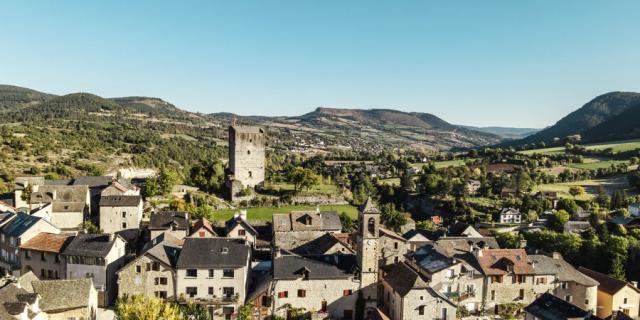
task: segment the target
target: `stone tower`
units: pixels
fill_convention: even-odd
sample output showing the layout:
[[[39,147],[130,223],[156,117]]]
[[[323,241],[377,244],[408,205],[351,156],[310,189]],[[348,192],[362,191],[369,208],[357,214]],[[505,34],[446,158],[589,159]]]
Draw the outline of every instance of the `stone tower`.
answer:
[[[229,129],[229,167],[230,180],[239,182],[243,188],[248,187],[254,187],[265,180],[265,148],[266,142],[264,130],[260,127],[248,126],[240,126],[233,124]]]
[[[377,304],[378,263],[378,256],[380,212],[374,204],[370,196],[365,203],[359,208],[357,246],[357,259],[360,272],[360,276],[362,297],[365,299],[365,314],[373,308],[376,308]]]

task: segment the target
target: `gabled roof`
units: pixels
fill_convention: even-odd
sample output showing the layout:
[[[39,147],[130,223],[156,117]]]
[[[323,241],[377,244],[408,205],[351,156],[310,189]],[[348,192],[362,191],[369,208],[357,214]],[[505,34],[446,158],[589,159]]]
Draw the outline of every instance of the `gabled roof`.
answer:
[[[434,273],[452,266],[457,263],[457,261],[440,253],[431,245],[425,245],[414,252],[407,254],[407,258],[415,262],[418,266],[426,271],[430,274]]]
[[[29,304],[35,302],[35,295],[29,292],[13,283],[11,283],[1,288],[0,289],[0,319],[5,320],[11,320],[16,319],[16,316],[22,313]]]
[[[225,227],[227,233],[234,229],[237,225],[241,225],[242,227],[253,235],[256,236],[259,234],[255,228],[244,219],[242,217],[238,216],[232,218],[225,223]]]
[[[191,234],[202,228],[203,228],[209,232],[214,236],[217,236],[217,234],[214,230],[211,224],[206,218],[202,217],[201,217],[193,224],[192,228],[193,232]]]
[[[594,320],[599,319],[588,312],[572,304],[549,293],[544,293],[532,303],[523,309],[528,313],[534,315],[537,319],[548,320],[584,319],[592,319]]]
[[[294,253],[302,255],[320,255],[327,254],[327,252],[337,244],[344,246],[348,250],[343,253],[348,253],[352,254],[355,253],[346,242],[338,238],[335,234],[327,232],[321,236],[298,247],[292,250]]]
[[[118,236],[114,236],[111,240],[109,234],[77,234],[70,242],[63,251],[63,254],[69,256],[75,256],[96,257],[105,258],[111,250]]]
[[[273,222],[273,230],[277,232],[298,231],[334,231],[338,232],[342,230],[342,225],[339,216],[337,212],[296,211],[295,211],[294,212],[282,214],[281,213],[273,214],[272,220]]]
[[[115,207],[135,207],[141,204],[142,199],[140,195],[114,195],[112,196],[101,196],[99,206]]]
[[[42,310],[46,312],[53,313],[74,309],[86,307],[89,305],[90,292],[93,287],[92,278],[85,278],[81,279],[54,280],[38,281],[33,281],[32,285],[35,293],[39,294],[42,298],[39,305]]]
[[[379,232],[379,237],[385,236],[402,242],[406,242],[408,241],[399,234],[395,232],[382,227],[380,227],[378,228]]]
[[[249,246],[243,241],[238,239],[222,238],[186,238],[177,262],[177,268],[183,269],[186,268],[199,268],[203,269],[212,268],[221,268],[226,267],[239,268],[247,265],[250,253]]]
[[[403,262],[398,262],[388,266],[384,267],[383,278],[391,287],[403,297],[414,289],[426,289],[430,287],[425,280],[414,270],[405,263]]]
[[[529,259],[531,262],[537,275],[555,275],[559,280],[564,282],[569,281],[573,281],[579,284],[587,286],[597,286],[598,282],[575,269],[572,265],[565,261],[560,255],[556,253],[553,258],[545,255],[529,255]]]
[[[43,252],[61,253],[66,245],[71,241],[73,237],[69,234],[60,234],[46,233],[42,232],[35,236],[25,243],[20,246],[20,249],[26,250],[45,251]]]
[[[85,185],[91,188],[102,187],[106,187],[110,185],[114,178],[110,176],[80,176],[73,179],[72,185]]]
[[[480,254],[476,254],[476,258],[482,270],[485,275],[504,275],[512,272],[515,274],[535,274],[535,271],[532,266],[524,249],[483,249]]]
[[[615,294],[622,289],[627,286],[631,288],[640,294],[640,290],[631,284],[621,280],[616,279],[607,275],[583,267],[579,267],[578,270],[589,277],[595,280],[599,283],[598,290],[605,292],[611,295]]]
[[[494,237],[445,237],[438,239],[435,243],[437,248],[439,252],[449,257],[453,257],[454,255],[469,252],[471,246],[488,248],[495,249],[499,249],[499,245]]]
[[[180,230],[188,230],[189,227],[188,214],[187,212],[165,211],[160,211],[162,212],[157,212],[151,215],[149,226],[148,228],[151,230],[164,230],[169,228],[173,225]]]
[[[53,202],[79,202],[84,203],[86,201],[89,190],[86,185],[39,185],[36,192],[32,192],[30,200],[31,203]],[[55,193],[55,199],[51,196]]]
[[[3,227],[2,232],[3,233],[8,236],[19,237],[25,232],[35,225],[41,221],[44,223],[51,224],[44,219],[37,217],[33,216],[23,213],[19,213],[14,215],[16,216],[11,220]]]
[[[349,254],[319,255],[303,257],[281,250],[280,256],[276,256],[273,262],[273,280],[292,280],[302,278],[306,271],[309,279],[348,279],[352,277],[357,270],[357,265],[356,256]]]

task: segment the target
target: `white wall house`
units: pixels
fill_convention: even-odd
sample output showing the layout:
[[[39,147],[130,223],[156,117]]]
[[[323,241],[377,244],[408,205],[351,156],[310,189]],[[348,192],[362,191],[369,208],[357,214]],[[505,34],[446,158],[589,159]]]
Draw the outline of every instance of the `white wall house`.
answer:
[[[143,202],[141,196],[137,195],[118,195],[114,196],[101,196],[100,201],[100,228],[106,233],[113,233],[129,229],[139,229],[143,214]]]

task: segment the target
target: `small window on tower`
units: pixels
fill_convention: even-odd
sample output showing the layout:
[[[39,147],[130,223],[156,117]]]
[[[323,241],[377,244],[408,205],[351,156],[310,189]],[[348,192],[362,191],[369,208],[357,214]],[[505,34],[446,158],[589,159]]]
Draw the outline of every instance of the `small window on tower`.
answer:
[[[250,155],[251,153],[251,151],[249,150],[247,150],[247,154]]]
[[[251,179],[252,176],[252,172],[250,171],[249,170],[248,174]]]
[[[370,218],[368,221],[368,232],[372,234],[374,234],[375,230],[375,220],[374,218]]]

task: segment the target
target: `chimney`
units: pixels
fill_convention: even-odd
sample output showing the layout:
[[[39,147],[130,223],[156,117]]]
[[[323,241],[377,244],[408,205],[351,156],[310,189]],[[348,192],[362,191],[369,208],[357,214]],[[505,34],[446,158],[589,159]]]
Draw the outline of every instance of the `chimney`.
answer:
[[[115,240],[115,235],[116,234],[112,233],[107,234],[109,235],[109,242],[111,242]]]
[[[561,254],[558,252],[553,252],[552,254],[552,258],[556,260],[558,260],[562,258]]]
[[[475,252],[475,256],[478,258],[483,257],[483,248],[478,248]]]
[[[241,210],[239,216],[243,221],[246,221],[247,214],[247,210],[245,209],[246,210]]]
[[[638,289],[639,288],[638,285],[638,281],[631,281],[631,283],[633,287]]]
[[[519,243],[519,248],[523,249],[526,248],[527,244],[527,240],[523,239],[524,240],[520,240]]]
[[[316,207],[316,212],[319,213],[320,213],[320,208],[318,204]]]
[[[233,217],[235,221],[235,219],[237,219],[240,215],[240,213],[239,212],[235,212]]]

